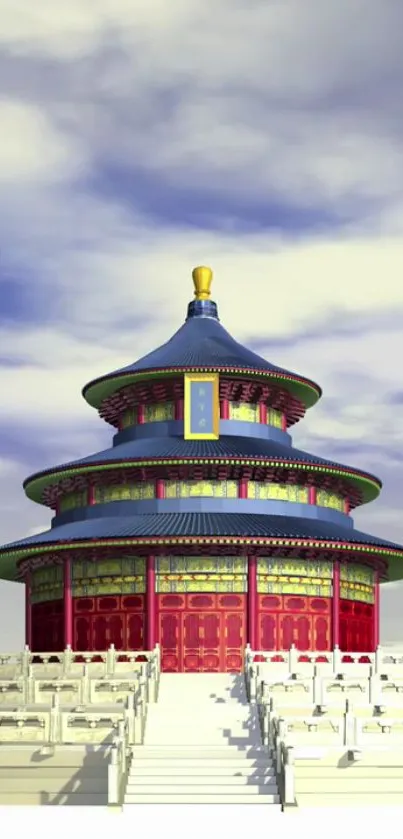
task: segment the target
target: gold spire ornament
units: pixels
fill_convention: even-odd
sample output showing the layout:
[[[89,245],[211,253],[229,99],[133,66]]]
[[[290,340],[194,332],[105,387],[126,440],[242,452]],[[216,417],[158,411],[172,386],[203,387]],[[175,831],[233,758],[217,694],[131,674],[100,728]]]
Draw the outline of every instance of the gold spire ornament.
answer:
[[[213,277],[213,273],[211,268],[203,266],[200,266],[193,269],[192,276],[195,289],[194,294],[197,300],[207,300],[210,296],[210,288]]]

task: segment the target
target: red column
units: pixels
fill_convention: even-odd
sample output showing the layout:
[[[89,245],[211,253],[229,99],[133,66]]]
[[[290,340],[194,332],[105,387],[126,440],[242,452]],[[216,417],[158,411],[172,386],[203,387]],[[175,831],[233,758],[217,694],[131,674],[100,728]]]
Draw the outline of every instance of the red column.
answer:
[[[95,504],[95,487],[91,484],[89,484],[87,488],[87,505],[91,506]]]
[[[32,647],[32,607],[31,602],[32,580],[32,575],[31,571],[27,571],[25,578],[25,643],[31,651]]]
[[[144,424],[144,405],[140,404],[137,407],[137,423],[140,424]]]
[[[175,402],[175,420],[183,421],[184,417],[184,400],[182,399],[177,399]]]
[[[344,513],[348,515],[350,512],[350,505],[349,500],[350,499],[346,498],[344,500]]]
[[[281,430],[283,431],[287,431],[287,418],[285,414],[283,412],[281,419]]]
[[[258,642],[257,633],[257,556],[248,556],[248,592],[247,596],[248,618],[248,642],[253,650],[256,650]]]
[[[379,571],[375,571],[374,599],[373,622],[373,641],[374,651],[380,643],[380,592]]]
[[[156,580],[155,567],[155,556],[147,556],[147,563],[146,600],[146,649],[153,650],[156,642],[156,605],[155,584]]]
[[[267,405],[263,403],[259,403],[259,423],[266,425],[267,423],[268,412]]]
[[[333,564],[333,587],[332,610],[332,634],[333,648],[339,646],[340,640],[339,624],[340,606],[340,562],[336,560]]]
[[[165,497],[165,484],[164,480],[160,479],[158,479],[157,478],[155,487],[156,497],[158,499],[164,499]]]
[[[222,399],[220,402],[220,418],[224,420],[230,419],[229,418],[229,400],[227,399]]]
[[[248,496],[248,480],[244,478],[243,478],[239,480],[238,485],[238,497],[242,499],[246,499]]]
[[[309,486],[308,491],[308,500],[309,504],[314,505],[316,505],[316,487]]]
[[[71,568],[71,558],[67,557],[64,561],[64,643],[65,649],[68,645],[73,647],[73,614],[72,591]]]

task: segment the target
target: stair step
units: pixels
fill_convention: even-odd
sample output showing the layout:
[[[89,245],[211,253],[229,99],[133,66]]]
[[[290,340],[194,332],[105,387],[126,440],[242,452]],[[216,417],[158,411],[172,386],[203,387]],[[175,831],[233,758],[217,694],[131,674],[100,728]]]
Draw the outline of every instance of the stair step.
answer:
[[[155,790],[159,789],[165,792],[175,791],[184,788],[191,787],[206,791],[207,787],[215,792],[221,790],[227,791],[227,788],[241,787],[244,792],[245,787],[260,791],[264,790],[270,792],[277,793],[277,785],[273,776],[267,778],[260,775],[256,777],[248,775],[239,777],[235,776],[205,776],[193,775],[185,777],[180,777],[173,782],[174,778],[158,775],[152,775],[135,778],[137,777],[130,776],[126,788],[127,793],[137,790],[141,792],[147,792],[150,786]],[[206,784],[206,778],[208,778],[208,784]]]
[[[255,777],[255,774],[262,778],[274,778],[276,774],[273,766],[260,765],[248,767],[240,766],[224,766],[215,764],[213,765],[207,762],[207,765],[199,765],[192,768],[195,770],[194,775],[198,777],[212,777],[216,778],[225,777],[229,779],[233,778],[244,778]],[[174,777],[183,778],[189,776],[189,765],[178,765],[169,762],[168,767],[165,762],[156,766],[149,767],[146,763],[138,767],[137,763],[131,766],[129,777],[130,779],[150,777],[155,777],[159,774],[158,770],[168,770],[170,777]]]
[[[217,758],[177,757],[171,757],[139,758],[133,759],[132,767],[162,767],[166,772],[176,767],[185,767],[189,768],[205,766],[203,767],[210,767],[210,772],[217,765],[223,768],[243,769],[272,766],[265,758],[250,759],[246,758],[241,761],[229,758]]]
[[[124,804],[229,804],[233,805],[237,804],[255,804],[274,805],[280,803],[280,798],[278,794],[263,794],[254,796],[239,794],[235,790],[230,794],[225,794],[221,792],[214,794],[179,793],[173,794],[157,794],[153,793],[147,794],[142,793],[140,794],[135,793],[125,796]]]
[[[144,745],[133,746],[132,751],[132,755],[142,755],[146,753],[155,754],[159,752],[162,754],[172,754],[176,752],[180,755],[188,755],[190,751],[194,752],[197,751],[197,755],[201,756],[214,754],[218,757],[228,757],[228,755],[235,755],[235,757],[268,757],[269,753],[269,749],[265,746],[252,746],[248,744],[240,746],[222,746],[218,748],[207,745],[204,743],[197,747],[185,745],[178,748],[172,748],[172,746],[159,745],[151,746]]]
[[[196,796],[205,795],[237,795],[237,786],[223,784],[219,786],[211,783],[198,786],[188,787],[184,790],[181,784],[171,784],[167,783],[159,785],[155,783],[142,786],[136,784],[127,790],[127,795],[154,795],[158,796],[181,795],[179,794]],[[264,785],[246,785],[242,787],[242,796],[263,796],[277,793],[277,788]]]

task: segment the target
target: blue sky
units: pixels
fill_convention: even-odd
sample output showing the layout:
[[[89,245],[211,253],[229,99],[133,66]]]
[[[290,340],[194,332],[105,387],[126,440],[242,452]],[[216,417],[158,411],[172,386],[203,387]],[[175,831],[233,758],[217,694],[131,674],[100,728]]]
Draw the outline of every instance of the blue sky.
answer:
[[[403,28],[403,7],[392,0],[371,0],[242,2],[235,0],[97,0],[24,3],[20,0],[2,0],[0,47],[0,530],[3,543],[48,526],[50,515],[25,499],[20,485],[28,473],[104,448],[113,433],[81,399],[81,387],[92,378],[128,364],[167,339],[182,324],[192,292],[191,269],[195,264],[210,264],[215,271],[214,292],[223,324],[235,336],[275,363],[313,378],[323,387],[324,397],[292,435],[296,446],[373,472],[385,482],[381,498],[354,516],[358,527],[402,543],[403,407],[402,365],[403,349],[403,132],[401,32]],[[14,584],[0,584],[0,628],[10,639],[22,639],[22,591]],[[394,585],[382,597],[384,637],[403,637],[399,608],[403,587]]]

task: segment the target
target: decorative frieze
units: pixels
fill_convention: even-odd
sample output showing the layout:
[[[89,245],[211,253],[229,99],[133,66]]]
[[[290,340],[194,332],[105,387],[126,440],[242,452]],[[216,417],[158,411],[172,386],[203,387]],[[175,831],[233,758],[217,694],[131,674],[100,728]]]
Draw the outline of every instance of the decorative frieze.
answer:
[[[258,594],[297,594],[309,596],[332,597],[332,563],[324,561],[313,561],[293,560],[286,558],[259,557],[257,563],[257,573],[258,577],[257,586]]]

